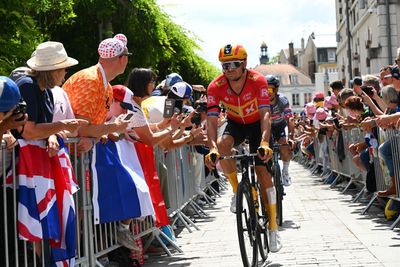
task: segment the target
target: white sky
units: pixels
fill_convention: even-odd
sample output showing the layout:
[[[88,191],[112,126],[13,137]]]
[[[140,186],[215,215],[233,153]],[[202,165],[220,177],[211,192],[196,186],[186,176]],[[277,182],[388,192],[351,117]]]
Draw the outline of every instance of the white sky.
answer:
[[[260,48],[261,43],[265,41],[268,47],[268,54],[270,58],[277,54],[280,50],[288,47],[288,43],[292,41],[295,48],[300,47],[300,40],[303,36],[306,42],[308,37],[314,31],[316,35],[323,34],[336,34],[335,17],[335,0],[246,0],[240,1],[208,0],[156,0],[162,10],[171,16],[172,20],[197,36],[202,41],[198,42],[202,49],[199,53],[208,61],[219,67],[218,56],[219,48],[228,43],[242,43],[247,50],[248,54],[248,67],[253,67],[259,64]]]

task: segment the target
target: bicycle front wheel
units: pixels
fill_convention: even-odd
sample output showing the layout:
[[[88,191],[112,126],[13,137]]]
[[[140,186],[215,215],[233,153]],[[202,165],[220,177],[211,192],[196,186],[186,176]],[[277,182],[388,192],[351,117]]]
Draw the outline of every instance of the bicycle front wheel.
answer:
[[[258,190],[258,200],[260,207],[259,209],[258,220],[257,235],[259,242],[258,241],[260,255],[263,261],[267,260],[269,251],[268,242],[268,230],[267,226],[268,222],[268,216],[264,203],[262,199],[261,192],[262,191]]]
[[[257,233],[256,228],[257,226],[255,210],[250,186],[246,182],[242,181],[238,186],[238,190],[236,196],[236,211],[237,227],[239,244],[242,261],[244,267],[252,267],[257,266],[258,248]]]

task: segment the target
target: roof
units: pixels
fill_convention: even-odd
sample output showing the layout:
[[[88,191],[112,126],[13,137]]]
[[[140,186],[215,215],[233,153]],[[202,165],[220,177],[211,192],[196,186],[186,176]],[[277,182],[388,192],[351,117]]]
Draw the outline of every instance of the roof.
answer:
[[[289,56],[289,48],[285,48],[287,49],[282,49],[282,50],[284,54],[286,59],[287,58],[288,60]],[[294,55],[296,55],[300,50],[301,52],[301,48],[294,48]]]
[[[296,84],[291,83],[290,80],[290,76],[288,75],[296,75],[297,77],[297,81],[298,81],[297,85],[311,85],[312,83],[311,78],[301,72],[292,65],[290,64],[273,64],[269,65],[259,65],[255,67],[255,70],[261,73],[265,76],[273,74],[271,75],[279,76],[281,84],[284,86],[291,86]]]
[[[320,48],[337,47],[336,36],[333,34],[325,34],[323,35],[314,35],[315,39],[313,39],[313,41],[315,45],[316,48]],[[310,37],[311,39],[311,36]]]

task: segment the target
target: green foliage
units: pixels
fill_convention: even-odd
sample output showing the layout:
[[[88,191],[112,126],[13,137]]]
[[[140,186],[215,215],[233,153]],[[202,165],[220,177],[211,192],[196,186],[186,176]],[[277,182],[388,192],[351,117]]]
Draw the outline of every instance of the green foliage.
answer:
[[[267,64],[276,64],[278,63],[280,54],[279,53],[277,54],[271,58],[269,60]]]
[[[130,59],[125,74],[117,78],[113,83],[124,83],[130,70],[135,67],[149,67],[156,71],[161,80],[168,74],[172,72],[179,72],[188,83],[207,85],[218,73],[217,69],[198,55],[198,38],[192,33],[174,23],[166,13],[162,11],[154,0],[19,0],[19,2],[11,1],[0,7],[0,16],[6,21],[0,25],[0,73],[6,75],[13,69],[23,64],[29,57],[39,43],[48,40],[59,41],[63,43],[69,55],[79,60],[79,65],[74,67],[70,73],[95,64],[98,59],[97,48],[100,41],[117,33],[124,33],[128,39],[128,48],[134,55]]]

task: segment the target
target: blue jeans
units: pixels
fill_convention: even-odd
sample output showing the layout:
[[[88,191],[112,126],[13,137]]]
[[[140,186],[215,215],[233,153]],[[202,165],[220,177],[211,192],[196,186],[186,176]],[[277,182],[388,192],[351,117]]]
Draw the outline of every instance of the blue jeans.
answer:
[[[382,156],[387,167],[388,168],[390,177],[394,177],[394,168],[392,152],[391,143],[390,141],[385,141],[384,143],[379,146],[379,152],[381,156]]]

